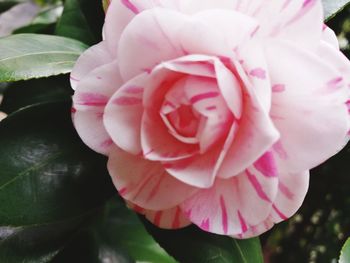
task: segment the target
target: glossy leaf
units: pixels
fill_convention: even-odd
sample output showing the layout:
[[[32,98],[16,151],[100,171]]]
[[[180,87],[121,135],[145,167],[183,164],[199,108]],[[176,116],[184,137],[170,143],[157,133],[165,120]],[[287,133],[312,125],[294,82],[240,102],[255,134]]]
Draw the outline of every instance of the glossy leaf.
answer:
[[[61,100],[69,99],[73,93],[69,83],[69,75],[61,75],[47,78],[35,79],[24,81],[13,82],[8,85],[3,94],[3,99],[0,105],[0,110],[9,114],[21,108],[35,104]]]
[[[176,263],[153,239],[147,232],[135,213],[126,208],[123,202],[118,198],[113,198],[107,205],[105,209],[104,214],[96,224],[85,230],[78,236],[62,251],[55,257],[53,263],[68,262],[70,261],[75,262],[101,263],[109,261],[107,262],[141,262],[164,263]]]
[[[81,8],[79,0],[65,0],[64,11],[60,20],[56,28],[56,34],[58,35],[67,37],[75,39],[90,45],[96,42],[96,40],[90,29],[85,16]]]
[[[350,261],[350,238],[349,238],[344,245],[341,251],[340,257],[339,259],[339,263],[349,263]]]
[[[350,3],[350,1],[348,0],[322,0],[324,8],[324,15],[326,20],[328,20],[334,16],[343,9],[346,5]]]
[[[102,27],[104,19],[104,15],[101,2],[100,1],[82,0],[65,0],[64,11],[60,20],[56,28],[56,34],[59,35],[71,38],[76,39],[90,45],[95,44],[101,40],[102,34]]]
[[[2,38],[0,40],[0,81],[14,81],[51,76],[70,72],[80,54],[87,48],[85,45],[78,41],[62,37],[36,34],[20,34]]]
[[[53,103],[41,104],[22,109],[12,114],[0,123],[0,212],[0,262],[47,262],[62,248],[64,244],[77,230],[80,225],[87,222],[115,191],[106,170],[106,159],[88,149],[80,140],[74,129],[70,119],[70,103],[64,102],[57,102]]]
[[[144,222],[146,228],[160,245],[171,255],[180,262],[222,263],[262,263],[263,260],[260,243],[258,238],[243,240],[239,240],[229,237],[212,234],[205,232],[194,226],[192,226],[179,230],[163,230],[156,227],[144,219]]]

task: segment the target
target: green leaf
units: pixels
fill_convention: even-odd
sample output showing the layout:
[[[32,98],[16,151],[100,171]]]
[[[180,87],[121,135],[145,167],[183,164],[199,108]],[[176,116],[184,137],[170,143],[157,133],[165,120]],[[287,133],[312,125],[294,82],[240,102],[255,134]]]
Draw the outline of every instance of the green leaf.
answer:
[[[89,229],[87,229],[53,259],[53,263],[67,262],[71,259],[71,262],[98,262],[103,263],[103,260],[98,260],[97,254],[110,258],[110,262],[135,262],[172,263],[176,262],[159,246],[147,232],[135,213],[125,207],[124,202],[117,198],[113,198],[106,206],[104,214],[96,224]],[[88,256],[81,251],[89,251],[90,255]],[[118,260],[111,260],[118,258]]]
[[[89,0],[66,0],[63,14],[56,28],[56,34],[59,35],[76,39],[85,43],[89,45],[95,44],[102,40],[102,28],[104,21],[104,14],[102,6],[100,0],[93,1]]]
[[[322,1],[324,8],[324,14],[325,20],[328,20],[333,17],[339,12],[348,4],[350,3],[350,1],[348,0],[322,0]]]
[[[70,72],[80,54],[86,49],[85,45],[78,41],[62,37],[36,34],[20,34],[2,38],[0,38],[0,82],[16,81],[62,74]]]
[[[22,109],[10,115],[0,123],[0,224],[0,262],[47,262],[58,252],[81,225],[89,220],[115,191],[106,168],[106,158],[93,152],[83,144],[74,130],[70,117],[70,102],[56,102],[54,103],[40,104]]]
[[[64,10],[62,16],[57,25],[56,30],[57,35],[63,36],[75,39],[90,45],[96,42],[96,40],[90,29],[85,16],[81,8],[79,0],[65,0]]]
[[[345,243],[341,251],[340,257],[339,259],[339,263],[349,263],[350,261],[350,237]]]
[[[21,108],[35,104],[62,100],[70,98],[73,92],[70,86],[69,81],[69,75],[60,75],[47,78],[35,79],[25,81],[21,81],[10,83],[8,85],[3,93],[3,99],[0,105],[0,110],[8,114],[9,114]]]
[[[222,263],[262,263],[263,260],[260,243],[258,238],[243,240],[239,240],[229,237],[212,234],[205,232],[194,226],[192,226],[179,230],[166,230],[160,229],[145,220],[143,220],[147,230],[148,230],[159,244],[171,255],[180,262]]]

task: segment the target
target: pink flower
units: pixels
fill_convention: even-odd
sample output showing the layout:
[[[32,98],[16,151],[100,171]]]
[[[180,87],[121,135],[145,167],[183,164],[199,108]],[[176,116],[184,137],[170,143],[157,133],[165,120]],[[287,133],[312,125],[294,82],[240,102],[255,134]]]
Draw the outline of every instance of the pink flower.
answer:
[[[108,168],[119,194],[137,211],[144,214],[153,223],[164,228],[178,228],[193,223],[206,231],[243,238],[259,235],[294,214],[300,206],[307,192],[310,169],[320,164],[343,148],[349,139],[350,120],[349,107],[350,62],[340,53],[334,33],[322,23],[323,17],[321,0],[249,0],[114,0],[108,8],[104,30],[104,41],[86,51],[79,59],[71,75],[72,85],[75,90],[73,114],[74,124],[83,141],[91,148],[109,157]]]

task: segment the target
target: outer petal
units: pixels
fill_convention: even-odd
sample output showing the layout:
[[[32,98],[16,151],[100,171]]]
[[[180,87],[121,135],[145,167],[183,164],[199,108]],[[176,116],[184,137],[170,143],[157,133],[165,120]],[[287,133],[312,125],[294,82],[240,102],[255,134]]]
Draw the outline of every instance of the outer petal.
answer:
[[[274,122],[281,134],[281,139],[279,145],[280,152],[284,152],[282,158],[291,172],[299,172],[307,170],[321,163],[339,151],[346,143],[346,137],[350,126],[347,108],[345,104],[350,92],[344,82],[342,75],[330,65],[326,64],[316,56],[284,42],[275,42],[266,49],[270,75],[275,88],[271,113]],[[281,63],[282,58],[289,63]]]
[[[190,220],[204,230],[218,234],[233,235],[247,231],[247,226],[258,224],[268,216],[272,207],[272,201],[275,197],[277,192],[278,179],[275,177],[268,177],[263,175],[252,167],[231,179],[217,179],[213,187],[205,190],[201,190],[196,194],[185,201],[181,206]]]
[[[248,226],[246,231],[234,236],[236,238],[249,238],[257,236],[269,230],[275,224],[287,219],[293,215],[298,210],[302,203],[306,195],[309,183],[309,171],[298,174],[279,174],[279,190],[274,202],[273,207],[269,216],[262,222],[256,225],[252,226]]]
[[[104,124],[113,141],[121,148],[126,151],[133,154],[139,154],[141,151],[141,144],[140,140],[141,136],[141,123],[143,111],[143,107],[142,102],[145,85],[148,81],[145,81],[149,78],[147,74],[143,74],[126,83],[114,94],[105,108],[104,119]]]
[[[124,80],[128,80],[143,72],[151,71],[153,67],[154,67],[163,61],[179,57],[185,54],[180,45],[178,36],[179,32],[186,20],[186,16],[180,13],[169,10],[156,8],[143,12],[133,19],[125,29],[121,37],[118,49],[118,57],[121,67],[121,73]]]
[[[76,88],[80,80],[81,80],[93,70],[103,65],[111,63],[114,59],[114,58],[108,50],[106,42],[103,41],[98,44],[91,47],[82,54],[78,59],[70,75],[71,85],[73,89],[77,89]]]
[[[104,30],[104,36],[108,44],[109,49],[112,54],[116,55],[117,51],[118,44],[121,36],[125,28],[135,16],[144,11],[151,8],[160,7],[168,8],[173,9],[178,9],[176,1],[168,0],[113,0],[109,6],[106,16]]]
[[[185,216],[181,210],[179,206],[165,210],[156,211],[148,210],[130,203],[129,202],[129,206],[134,210],[139,213],[143,214],[148,220],[157,226],[161,228],[168,229],[177,229],[185,227],[191,224],[191,223]]]
[[[322,36],[322,40],[326,42],[334,48],[335,48],[335,50],[339,51],[339,43],[336,35],[334,31],[327,26],[325,25],[324,24]]]
[[[181,203],[195,193],[197,189],[181,182],[169,175],[159,163],[146,160],[140,157],[128,154],[115,146],[111,151],[109,156],[108,167],[109,172],[112,177],[113,182],[119,193],[123,198],[143,208],[156,211],[169,209],[174,207]]]
[[[320,0],[289,0],[273,1],[255,0],[253,1],[239,1],[243,3],[238,8],[243,12],[253,16],[260,21],[260,27],[257,35],[265,37],[265,36],[287,40],[289,40],[301,46],[313,49],[316,47],[320,39],[323,23],[323,12],[322,5]]]
[[[104,108],[112,94],[118,89],[122,82],[118,70],[118,62],[112,62],[114,63],[107,64],[97,68],[91,72],[80,82],[73,97],[73,109],[72,107],[74,125],[79,135],[82,139],[89,147],[98,152],[103,154],[107,154],[112,143],[112,141],[105,129],[103,123],[103,116]]]

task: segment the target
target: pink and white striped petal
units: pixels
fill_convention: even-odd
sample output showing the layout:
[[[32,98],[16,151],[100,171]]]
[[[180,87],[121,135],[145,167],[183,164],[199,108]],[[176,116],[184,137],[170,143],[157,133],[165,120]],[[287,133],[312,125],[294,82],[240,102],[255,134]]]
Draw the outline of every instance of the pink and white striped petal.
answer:
[[[187,226],[191,224],[191,223],[185,216],[181,210],[179,206],[165,210],[156,211],[150,210],[145,209],[141,207],[139,207],[129,202],[128,205],[135,211],[141,214],[145,215],[146,218],[155,225],[161,228],[166,229],[179,229]]]
[[[113,62],[99,67],[88,74],[78,85],[75,93],[73,97],[73,103],[72,112],[74,125],[79,135],[84,142],[86,144],[91,148],[96,151],[103,154],[108,154],[110,147],[113,143],[103,124],[103,120],[104,108],[112,94],[118,89],[122,82],[119,75],[117,62]]]
[[[258,224],[268,216],[272,207],[272,201],[276,197],[278,185],[278,177],[269,177],[263,176],[257,171],[251,168],[232,178],[228,179],[221,179],[217,178],[212,188],[201,190],[191,197],[186,200],[181,206],[187,217],[194,223],[202,229],[214,233],[228,235],[236,235],[247,231],[249,225],[254,225]]]
[[[181,203],[195,193],[197,189],[181,182],[168,174],[160,163],[146,160],[141,157],[130,154],[114,146],[109,155],[108,165],[107,166],[113,182],[119,193],[123,198],[143,208],[156,211],[169,209],[174,207]],[[175,194],[169,194],[170,192]]]
[[[217,146],[205,153],[201,154],[197,154],[187,158],[179,160],[172,160],[167,162],[163,162],[164,167],[168,173],[172,176],[185,183],[192,186],[200,188],[204,188],[215,187],[213,185],[215,178],[217,170],[215,165],[218,161],[220,154],[222,150],[222,143],[217,143]]]
[[[257,35],[264,37],[279,38],[284,40],[288,40],[306,48],[315,48],[319,42],[323,24],[323,11],[321,1],[317,0],[289,0],[273,1],[256,0],[252,1],[240,1],[242,4],[239,9],[243,12],[258,19],[260,26],[258,30]]]
[[[102,119],[103,113],[98,111],[93,112],[79,111],[75,111],[73,115],[74,126],[83,142],[92,149],[97,152],[105,155],[109,155],[108,154],[113,144],[113,142],[109,135],[104,128]]]
[[[250,86],[250,82],[246,82],[244,86],[246,90],[243,99],[243,114],[241,119],[235,121],[238,126],[231,144],[226,148],[223,160],[218,172],[218,176],[221,178],[229,178],[237,175],[242,172],[250,166],[271,147],[278,140],[280,135],[267,112],[260,104]],[[240,76],[243,77],[244,73],[240,72]],[[239,65],[235,68],[239,69]]]
[[[141,123],[143,112],[143,106],[142,102],[145,85],[148,75],[145,73],[127,82],[112,96],[104,110],[104,125],[109,134],[118,147],[132,154],[136,155],[141,153]]]
[[[250,39],[252,34],[258,25],[257,21],[255,19],[232,10],[214,8],[211,10],[207,10],[197,13],[188,19],[185,25],[182,29],[179,36],[183,49],[189,54],[199,54],[212,55],[222,57],[236,57],[232,51],[241,45],[245,45],[246,41]],[[197,41],[199,39],[202,41]]]
[[[145,72],[149,72],[156,66],[163,61],[169,60],[186,55],[179,42],[179,32],[184,25],[186,20],[186,16],[178,12],[164,9],[159,9],[155,8],[141,13],[132,20],[124,30],[119,42],[118,51],[118,57],[121,67],[121,75],[125,81],[129,80],[139,74]]]
[[[85,77],[93,70],[103,65],[111,63],[115,59],[108,50],[106,42],[103,41],[91,47],[87,50],[78,58],[72,71],[70,77],[71,86],[75,90],[80,81]]]
[[[291,173],[283,173],[279,174],[278,193],[274,201],[273,208],[271,212],[271,219],[275,224],[285,220],[289,218],[295,214],[302,204],[308,190],[309,182],[309,171],[299,173],[295,174]]]
[[[347,141],[346,137],[350,126],[348,115],[348,110],[345,104],[349,91],[340,72],[313,54],[286,42],[275,42],[265,49],[272,83],[278,83],[284,86],[283,92],[273,92],[273,104],[270,115],[281,134],[281,139],[277,146],[281,154],[280,156],[289,171],[297,173],[315,167],[342,149]],[[281,63],[281,56],[290,63]],[[303,65],[303,67],[296,66]]]

